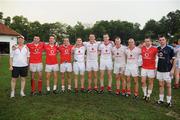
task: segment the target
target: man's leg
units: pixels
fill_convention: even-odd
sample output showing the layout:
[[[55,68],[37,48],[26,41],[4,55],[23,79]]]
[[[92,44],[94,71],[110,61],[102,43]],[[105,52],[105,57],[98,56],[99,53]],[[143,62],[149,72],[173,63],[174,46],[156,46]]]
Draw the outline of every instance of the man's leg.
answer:
[[[61,72],[61,88],[64,93],[65,90],[65,72]]]
[[[108,91],[111,92],[112,90],[112,70],[107,70],[108,76]]]
[[[141,78],[142,88],[144,94],[143,99],[146,99],[147,95],[147,89],[146,80],[146,76],[142,76]]]
[[[72,73],[71,72],[67,72],[67,76],[68,84],[68,90],[71,90],[71,75]]]
[[[12,98],[15,97],[15,92],[16,82],[17,78],[12,78],[11,81],[11,93],[10,97]]]
[[[40,70],[38,73],[38,91],[41,95],[42,91],[42,72]]]
[[[100,70],[100,92],[103,92],[104,90],[104,70]]]
[[[21,90],[20,94],[23,98],[25,96],[24,91],[26,80],[26,78],[25,77],[21,77]]]

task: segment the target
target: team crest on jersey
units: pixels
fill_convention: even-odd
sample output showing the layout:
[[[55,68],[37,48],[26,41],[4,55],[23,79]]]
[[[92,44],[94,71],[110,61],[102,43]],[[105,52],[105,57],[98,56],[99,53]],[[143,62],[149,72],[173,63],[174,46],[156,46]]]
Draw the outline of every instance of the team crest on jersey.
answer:
[[[80,50],[77,52],[80,53]]]
[[[145,57],[149,57],[149,53],[145,53],[144,55]]]
[[[108,52],[107,48],[105,51],[106,52]]]
[[[69,52],[69,50],[67,49],[65,49],[65,54],[68,54]]]
[[[91,49],[94,50],[94,48]]]
[[[119,53],[116,54],[119,55]]]
[[[50,53],[53,54],[54,54],[54,50],[51,50]]]
[[[130,54],[130,58],[131,57],[134,55]]]
[[[39,49],[35,49],[35,53],[38,53],[39,51]]]
[[[159,52],[158,56],[161,57],[163,57],[163,52]]]

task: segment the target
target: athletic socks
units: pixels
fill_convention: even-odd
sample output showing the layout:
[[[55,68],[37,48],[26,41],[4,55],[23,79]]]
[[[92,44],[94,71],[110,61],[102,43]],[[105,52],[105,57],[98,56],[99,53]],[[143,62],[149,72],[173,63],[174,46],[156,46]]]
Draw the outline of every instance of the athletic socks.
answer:
[[[145,86],[146,87],[142,87],[142,91],[143,89],[144,96],[147,96],[147,87]]]
[[[47,87],[47,91],[50,91],[50,87]]]
[[[31,92],[35,92],[35,80],[33,79],[31,79]]]
[[[149,98],[152,92],[152,90],[148,90],[147,98],[148,96]]]
[[[54,85],[53,88],[53,90],[56,90],[57,89],[57,85]]]
[[[168,103],[172,102],[171,101],[171,96],[166,96],[167,102]]]
[[[164,94],[159,94],[159,99],[160,101],[164,101]]]
[[[38,91],[41,92],[42,90],[42,80],[38,80]]]

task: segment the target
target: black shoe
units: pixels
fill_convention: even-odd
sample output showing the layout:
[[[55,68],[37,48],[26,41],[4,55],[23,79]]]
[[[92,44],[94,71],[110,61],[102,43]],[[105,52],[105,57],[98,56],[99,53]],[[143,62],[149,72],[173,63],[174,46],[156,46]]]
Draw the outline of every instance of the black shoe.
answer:
[[[99,94],[103,94],[104,92],[104,90],[100,90],[99,93]]]
[[[138,95],[134,95],[134,99],[136,100],[140,97]]]
[[[69,89],[67,90],[69,94],[72,90],[70,89]]]
[[[46,91],[46,95],[49,95],[50,93],[50,91]]]
[[[75,87],[74,91],[77,95],[78,92],[78,89],[76,88]]]
[[[92,89],[88,89],[87,92],[88,93],[92,93]]]
[[[42,91],[39,91],[38,94],[40,96],[42,96]]]
[[[164,102],[160,100],[158,100],[157,103],[158,105],[162,105]]]
[[[95,88],[93,89],[97,94],[99,92],[98,89],[99,88]]]
[[[31,92],[31,96],[35,96],[36,94],[36,92]]]
[[[147,96],[143,96],[143,98],[141,99],[146,100]]]
[[[168,103],[167,104],[168,109],[169,108],[172,107],[172,103],[170,102]]]
[[[146,97],[145,101],[146,99],[146,102],[148,102],[150,101],[150,97]]]
[[[130,94],[125,94],[126,97],[130,97],[132,95]]]
[[[58,90],[53,90],[53,94],[58,94]]]
[[[81,92],[84,93],[87,91],[85,89],[81,89]]]

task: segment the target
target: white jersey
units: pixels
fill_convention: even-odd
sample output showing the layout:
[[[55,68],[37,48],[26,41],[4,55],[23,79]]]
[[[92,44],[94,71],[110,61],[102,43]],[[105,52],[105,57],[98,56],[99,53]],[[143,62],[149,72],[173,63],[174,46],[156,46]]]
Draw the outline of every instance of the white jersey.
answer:
[[[101,56],[100,55],[100,60],[108,60],[112,61],[112,53],[113,43],[111,42],[107,45],[104,44],[104,42],[102,42],[99,47],[100,52]]]
[[[85,49],[86,51],[85,46],[82,46],[78,48],[76,47],[73,48],[74,54],[74,61],[77,62],[84,62],[85,60]]]
[[[125,52],[127,57],[127,66],[138,66],[138,63],[139,57],[141,53],[141,49],[137,47],[135,47],[135,48],[131,50],[128,48],[127,47]]]
[[[116,64],[120,64],[121,67],[125,67],[126,61],[126,53],[125,55],[126,47],[122,45],[121,45],[118,49],[115,45],[112,50],[113,54],[114,62]]]
[[[93,62],[94,60],[94,62],[98,61],[98,49],[100,42],[91,43],[89,42],[83,42],[84,46],[85,45],[87,52],[87,54],[86,61],[90,61]]]
[[[29,50],[27,46],[25,45],[24,45],[21,50],[18,48],[17,48],[10,53],[10,57],[14,59],[13,60],[12,63],[13,61],[12,65],[15,67],[23,67],[28,66],[28,59],[30,52],[29,54]]]
[[[178,47],[174,48],[174,52],[176,57],[176,65],[179,69],[180,67],[180,46],[176,46]]]

